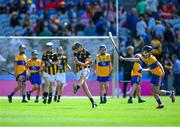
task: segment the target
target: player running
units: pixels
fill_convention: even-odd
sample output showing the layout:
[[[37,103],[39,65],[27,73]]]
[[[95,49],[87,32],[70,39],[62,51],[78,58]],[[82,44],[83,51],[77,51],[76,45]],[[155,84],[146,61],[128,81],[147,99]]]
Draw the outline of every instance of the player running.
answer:
[[[107,50],[106,45],[101,45],[99,48],[99,52],[96,56],[95,65],[95,72],[97,76],[97,81],[99,82],[100,86],[100,104],[106,103],[107,101],[106,95],[108,94],[109,84],[109,80],[111,75],[112,69],[111,61],[111,57],[109,53],[107,53]]]
[[[90,100],[92,105],[92,109],[93,108],[97,107],[97,105],[94,101],[90,91],[89,90],[88,85],[87,87],[86,79],[88,79],[90,72],[90,65],[92,62],[92,60],[91,55],[89,51],[82,47],[82,46],[83,45],[78,42],[77,42],[73,44],[72,49],[74,52],[74,58],[73,58],[76,65],[77,78],[78,82],[77,83],[73,85],[73,92],[76,94],[79,88],[82,86],[83,89],[86,94]]]
[[[130,96],[128,100],[128,103],[133,103],[132,98],[134,94],[136,91],[137,89],[138,102],[141,103],[145,102],[146,101],[142,99],[141,96],[140,86],[141,82],[142,72],[142,68],[140,62],[135,62],[133,66],[133,68],[131,72],[131,79],[132,89],[130,93]],[[135,58],[141,58],[141,54],[137,54],[136,53]]]
[[[146,64],[148,66],[151,74],[152,93],[156,100],[158,104],[157,109],[165,108],[164,107],[164,106],[161,100],[159,95],[165,95],[170,97],[173,103],[175,102],[175,93],[174,91],[170,91],[160,90],[160,87],[162,83],[162,79],[165,73],[163,68],[159,61],[157,61],[157,60],[152,54],[152,50],[153,50],[151,46],[147,46],[147,45],[143,48],[142,57],[140,58],[126,58],[120,57],[121,60],[134,61],[141,62],[142,64],[142,66],[143,68]]]
[[[66,82],[66,76],[67,62],[67,58],[64,54],[63,48],[60,46],[61,47],[57,48],[58,61],[53,63],[57,65],[57,72],[55,76],[55,77],[57,84],[56,89],[56,93],[54,99],[55,103],[57,101],[58,104],[60,101],[61,96],[63,91],[63,88]]]
[[[53,43],[49,42],[47,43],[46,44],[46,51],[43,55],[42,57],[42,61],[44,68],[43,76],[45,81],[45,86],[43,96],[43,103],[46,104],[47,100],[47,96],[48,98],[48,104],[50,104],[52,100],[52,85],[55,81],[55,76],[57,71],[57,67],[56,64],[51,63],[53,62],[57,62],[58,58],[57,60],[57,55],[53,50]]]
[[[32,90],[31,90],[27,92],[26,91],[27,97],[27,99],[30,100],[31,94],[32,92],[37,91],[35,102],[36,103],[40,102],[39,101],[40,89],[41,87],[40,86],[42,83],[41,77],[42,63],[40,59],[38,59],[38,51],[36,50],[34,50],[30,53],[32,54],[32,58],[27,61],[27,65],[29,73],[30,73],[30,78],[29,76],[32,86],[33,84],[33,86]]]
[[[27,59],[25,54],[26,46],[22,44],[22,45],[19,46],[19,53],[20,54],[16,55],[15,62],[15,70],[16,80],[18,84],[19,85],[15,87],[13,91],[9,96],[8,94],[8,99],[9,103],[12,103],[12,98],[17,91],[20,90],[21,90],[22,99],[22,103],[26,103],[29,102],[25,99],[26,97],[25,93],[26,83],[27,76],[26,75],[26,65]]]

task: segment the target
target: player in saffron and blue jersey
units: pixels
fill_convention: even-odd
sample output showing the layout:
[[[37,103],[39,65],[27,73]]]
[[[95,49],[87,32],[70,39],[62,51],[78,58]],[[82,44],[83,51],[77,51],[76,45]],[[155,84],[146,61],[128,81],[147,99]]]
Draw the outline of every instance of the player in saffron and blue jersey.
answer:
[[[38,98],[39,100],[40,90],[40,86],[42,83],[41,77],[42,71],[41,73],[42,69],[42,63],[40,59],[38,59],[38,51],[36,50],[34,50],[30,53],[32,54],[32,58],[27,61],[27,67],[30,74],[30,81],[33,86],[32,90],[31,90],[27,92],[26,92],[28,100],[30,100],[31,94],[32,92],[37,91],[35,102],[36,103],[40,102],[39,101]]]
[[[126,58],[120,57],[121,60],[134,61],[132,62],[137,61],[142,62],[142,66],[144,67],[145,65],[148,66],[149,69],[151,74],[152,93],[158,104],[157,109],[165,108],[164,107],[164,106],[160,98],[160,95],[165,95],[170,97],[172,102],[174,103],[175,101],[175,93],[174,91],[170,91],[160,90],[160,86],[162,85],[162,79],[165,73],[163,68],[159,61],[157,61],[157,59],[152,54],[152,50],[154,49],[150,46],[146,45],[143,49],[142,56],[141,58]]]
[[[26,97],[25,93],[26,83],[27,76],[26,75],[26,65],[27,59],[25,54],[26,46],[22,44],[22,45],[19,46],[19,53],[20,54],[16,55],[15,62],[15,69],[16,81],[18,82],[18,86],[14,88],[13,92],[9,95],[8,94],[8,99],[9,103],[12,103],[12,98],[17,91],[21,90],[22,98],[22,103],[27,103],[28,101],[24,98]]]
[[[112,69],[111,61],[111,57],[109,53],[107,53],[107,49],[105,45],[101,45],[99,48],[99,52],[96,56],[95,65],[95,72],[97,76],[97,81],[99,82],[100,86],[100,104],[106,103],[107,101],[106,95],[108,94],[109,84],[109,80],[111,75]]]
[[[128,100],[128,103],[133,103],[132,98],[134,94],[136,91],[137,89],[138,102],[141,103],[145,102],[146,101],[141,98],[140,83],[141,85],[142,70],[141,63],[139,62],[135,62],[133,66],[133,68],[131,72],[131,77],[132,77],[131,79],[132,89],[130,93],[130,96]],[[141,58],[141,54],[137,54],[136,53],[135,58]]]

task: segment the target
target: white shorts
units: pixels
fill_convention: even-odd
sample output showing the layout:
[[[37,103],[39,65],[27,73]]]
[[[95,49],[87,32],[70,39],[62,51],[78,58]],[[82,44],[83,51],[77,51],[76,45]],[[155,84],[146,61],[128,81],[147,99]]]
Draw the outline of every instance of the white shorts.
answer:
[[[51,82],[55,82],[55,75],[51,75],[45,72],[43,72],[44,78],[45,78],[49,81]]]
[[[76,76],[77,74],[77,80],[81,80],[80,79],[83,74],[86,78],[87,80],[89,77],[90,73],[90,69],[88,68],[84,68],[86,69],[83,69],[78,72],[77,72]]]
[[[59,81],[63,84],[67,83],[66,82],[66,74],[64,73],[57,73],[55,76],[55,80],[58,81]]]

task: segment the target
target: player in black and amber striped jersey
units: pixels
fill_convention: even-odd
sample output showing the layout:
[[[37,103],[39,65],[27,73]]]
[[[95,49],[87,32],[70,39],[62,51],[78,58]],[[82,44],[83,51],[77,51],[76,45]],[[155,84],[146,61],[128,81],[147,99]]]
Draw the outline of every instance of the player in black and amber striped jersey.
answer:
[[[57,83],[55,96],[54,97],[54,101],[57,101],[58,104],[60,102],[60,98],[62,94],[63,90],[63,87],[66,82],[66,70],[68,65],[67,62],[67,58],[64,54],[64,51],[62,47],[61,46],[57,48],[58,61],[55,63],[53,64],[56,64],[57,68],[57,72],[55,76],[56,82]]]
[[[91,53],[89,51],[82,47],[82,46],[83,45],[78,42],[77,42],[73,44],[72,49],[74,52],[74,58],[73,58],[76,65],[77,80],[78,80],[77,84],[75,84],[73,85],[73,89],[74,93],[78,93],[77,92],[81,85],[83,89],[86,94],[90,100],[92,104],[92,108],[98,107],[97,106],[97,105],[94,101],[92,97],[91,92],[90,92],[86,82],[86,79],[88,79],[90,73],[90,69],[89,69],[92,62],[92,60]]]
[[[44,90],[43,97],[44,98],[43,103],[46,104],[48,94],[49,94],[48,103],[49,104],[51,103],[52,97],[52,85],[55,81],[55,75],[57,72],[57,68],[56,64],[51,63],[54,62],[56,62],[58,59],[57,55],[53,50],[53,43],[49,42],[47,43],[46,44],[46,51],[43,55],[42,57],[42,61],[44,68],[43,76],[45,81],[45,86]]]

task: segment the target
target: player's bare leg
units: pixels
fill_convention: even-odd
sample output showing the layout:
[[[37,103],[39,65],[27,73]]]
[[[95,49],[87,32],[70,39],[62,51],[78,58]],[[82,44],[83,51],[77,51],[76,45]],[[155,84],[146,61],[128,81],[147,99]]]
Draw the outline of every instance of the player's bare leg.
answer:
[[[146,102],[143,98],[142,100],[141,94],[141,90],[140,85],[137,86],[137,90],[138,102],[141,103]]]
[[[20,82],[22,85],[21,94],[22,92],[22,103],[27,103],[28,101],[26,99],[26,84],[24,82]]]
[[[91,102],[92,106],[92,108],[98,107],[96,106],[98,105],[94,102],[91,92],[90,92],[86,82],[85,81],[82,85],[82,87],[85,93],[88,97]]]
[[[128,103],[133,103],[132,98],[137,88],[137,84],[133,84],[130,94],[130,96],[128,100]]]
[[[43,97],[43,103],[46,104],[47,100],[47,98],[49,91],[50,82],[47,78],[43,79],[45,80],[45,83]]]
[[[103,83],[102,82],[98,83],[100,84],[99,91],[100,89],[100,104],[104,103],[103,92]]]
[[[77,83],[73,84],[73,91],[75,95],[80,87],[81,85],[82,87],[82,85],[86,80],[86,75],[82,75],[78,81]]]
[[[58,91],[59,93],[57,101],[58,104],[60,101],[61,96],[64,88],[62,83],[60,81],[59,83],[59,87]]]
[[[31,93],[37,90],[37,86],[34,84],[32,89],[31,90],[26,92],[27,97],[28,101],[29,99],[30,101]]]
[[[54,96],[54,101],[56,102],[57,101],[57,97],[59,93],[60,81],[55,81],[57,82],[55,95]]]
[[[161,87],[157,86],[154,86],[153,83],[151,89],[152,87],[152,93],[158,104],[157,109],[165,108],[164,107],[164,106],[162,102],[161,101],[159,94],[159,88]]]
[[[39,102],[40,90],[41,89],[40,85],[37,85],[36,88],[36,92],[37,90],[36,96],[35,103],[38,103]]]
[[[22,87],[22,85],[18,83],[18,85],[14,88],[13,92],[9,95],[8,94],[8,99],[9,103],[12,103],[12,98],[16,92],[20,90]]]
[[[159,94],[162,95],[169,96],[171,99],[172,103],[176,102],[175,101],[175,92],[173,91],[159,90]]]
[[[50,82],[49,89],[48,102],[48,104],[50,104],[52,100],[52,96],[53,88],[53,82]]]

